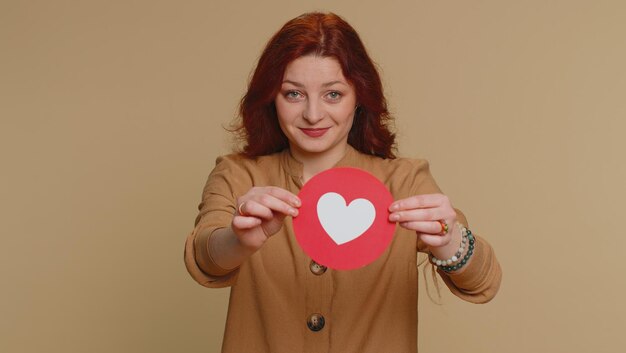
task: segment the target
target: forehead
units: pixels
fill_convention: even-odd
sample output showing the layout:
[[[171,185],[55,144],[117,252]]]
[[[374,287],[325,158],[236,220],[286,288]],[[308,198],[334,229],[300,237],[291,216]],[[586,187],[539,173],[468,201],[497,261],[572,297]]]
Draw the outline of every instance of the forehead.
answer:
[[[341,66],[335,58],[331,57],[322,57],[314,55],[306,55],[298,58],[288,64],[285,71],[283,80],[288,80],[297,82],[308,85],[312,85],[335,81],[347,82],[343,74]]]

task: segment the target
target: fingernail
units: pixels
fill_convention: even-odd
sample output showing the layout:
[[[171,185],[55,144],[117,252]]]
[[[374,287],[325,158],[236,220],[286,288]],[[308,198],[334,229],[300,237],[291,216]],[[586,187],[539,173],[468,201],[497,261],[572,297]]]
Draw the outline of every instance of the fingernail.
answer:
[[[289,214],[290,212],[290,215],[295,217],[296,215],[297,217],[298,211],[295,209],[290,209]]]
[[[399,209],[399,204],[394,204],[389,208],[393,211],[395,211]]]
[[[294,198],[293,203],[296,207],[299,207],[301,204],[299,199],[295,199]]]
[[[394,214],[390,215],[390,220],[393,221],[398,221],[400,217],[399,216],[398,214]]]

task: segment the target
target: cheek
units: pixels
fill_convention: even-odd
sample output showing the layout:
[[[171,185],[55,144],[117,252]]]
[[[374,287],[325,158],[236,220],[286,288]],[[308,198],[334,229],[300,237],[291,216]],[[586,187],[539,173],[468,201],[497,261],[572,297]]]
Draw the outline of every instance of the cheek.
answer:
[[[275,103],[276,113],[278,119],[279,125],[280,123],[281,128],[283,128],[286,121],[287,113],[284,104],[279,103],[281,102],[276,101]]]
[[[293,121],[295,116],[297,112],[296,105],[292,104],[288,104],[285,102],[280,102],[275,102],[276,110],[279,122],[280,122],[281,126],[288,124]]]
[[[338,115],[340,120],[341,120],[339,123],[346,125],[349,127],[353,125],[352,124],[354,119],[354,109],[350,107],[349,107],[341,110],[341,111]]]
[[[293,130],[294,122],[293,118],[294,114],[293,109],[289,109],[289,106],[284,104],[280,105],[277,101],[276,103],[276,110],[277,118],[280,128],[284,135],[288,137],[294,135],[289,131]]]

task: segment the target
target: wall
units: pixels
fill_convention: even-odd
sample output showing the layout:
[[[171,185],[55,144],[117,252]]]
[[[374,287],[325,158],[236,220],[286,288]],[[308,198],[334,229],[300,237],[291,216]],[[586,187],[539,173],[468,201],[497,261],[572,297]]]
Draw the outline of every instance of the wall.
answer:
[[[474,231],[486,237],[496,250],[506,275],[498,298],[486,305],[470,305],[443,293],[442,305],[435,305],[422,293],[420,300],[420,352],[428,352],[619,352],[626,344],[622,331],[626,323],[623,222],[626,172],[625,149],[626,86],[625,3],[621,1],[391,1],[387,3],[355,1],[240,2],[164,1],[0,1],[0,160],[2,164],[0,258],[0,352],[219,352],[229,289],[211,290],[199,286],[187,275],[182,262],[183,241],[192,226],[201,191],[216,156],[229,152],[230,138],[220,126],[229,124],[264,42],[286,21],[308,10],[331,10],[343,16],[357,29],[380,68],[397,127],[401,155],[428,158],[440,186],[467,215]]]

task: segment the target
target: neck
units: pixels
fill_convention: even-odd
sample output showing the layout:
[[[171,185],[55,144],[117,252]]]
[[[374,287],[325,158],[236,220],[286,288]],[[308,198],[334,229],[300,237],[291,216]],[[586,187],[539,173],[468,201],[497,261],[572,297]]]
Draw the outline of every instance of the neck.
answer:
[[[303,153],[294,149],[290,150],[293,157],[303,164],[303,183],[306,183],[311,177],[336,165],[346,154],[348,150],[347,144],[345,147],[332,150],[322,154],[316,153]]]

